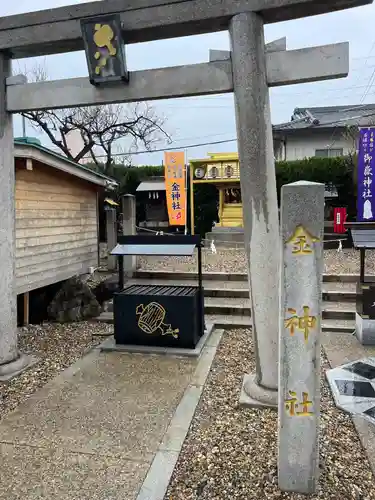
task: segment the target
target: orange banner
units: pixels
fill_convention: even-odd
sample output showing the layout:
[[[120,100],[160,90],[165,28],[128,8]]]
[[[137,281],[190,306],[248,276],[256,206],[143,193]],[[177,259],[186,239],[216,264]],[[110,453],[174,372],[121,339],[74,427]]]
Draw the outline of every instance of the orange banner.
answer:
[[[185,156],[183,152],[164,152],[165,178],[166,195],[169,221],[169,225],[186,225],[186,195],[185,178]]]

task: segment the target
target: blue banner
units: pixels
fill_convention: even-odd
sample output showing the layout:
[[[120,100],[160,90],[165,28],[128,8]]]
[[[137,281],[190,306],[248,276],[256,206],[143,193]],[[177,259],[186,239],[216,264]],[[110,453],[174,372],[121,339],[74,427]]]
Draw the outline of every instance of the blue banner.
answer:
[[[375,154],[374,150],[375,132],[375,128],[361,128],[359,136],[358,168],[357,171],[357,184],[358,188],[357,195],[357,221],[365,221],[370,222],[375,220],[375,186],[373,177],[375,170]]]

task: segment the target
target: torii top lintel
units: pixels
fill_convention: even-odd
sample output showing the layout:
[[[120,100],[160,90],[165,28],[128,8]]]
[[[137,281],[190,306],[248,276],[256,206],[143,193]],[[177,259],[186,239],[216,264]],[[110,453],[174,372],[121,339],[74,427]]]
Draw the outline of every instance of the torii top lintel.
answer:
[[[83,43],[80,24],[80,19],[114,13],[119,13],[123,24],[126,43],[142,42],[160,39],[193,35],[226,30],[230,20],[233,16],[242,12],[258,12],[263,18],[265,23],[270,23],[315,15],[348,8],[371,4],[373,0],[238,0],[234,2],[230,0],[104,0],[82,4],[45,10],[0,18],[0,51],[10,52],[13,58],[30,57],[74,51],[83,49]]]

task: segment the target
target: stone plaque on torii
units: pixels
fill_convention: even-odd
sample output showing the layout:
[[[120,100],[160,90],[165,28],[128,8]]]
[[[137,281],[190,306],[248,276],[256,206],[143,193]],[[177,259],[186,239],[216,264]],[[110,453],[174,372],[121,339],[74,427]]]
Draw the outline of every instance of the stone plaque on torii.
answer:
[[[104,0],[83,4],[0,18],[0,199],[2,214],[0,237],[0,297],[0,375],[16,373],[27,366],[27,358],[19,355],[17,348],[15,268],[15,225],[13,135],[12,113],[33,110],[149,100],[234,92],[235,100],[246,250],[249,269],[249,282],[252,305],[254,347],[257,364],[256,374],[246,377],[241,398],[244,403],[277,406],[280,242],[272,134],[268,87],[343,77],[348,74],[348,43],[288,51],[284,39],[265,45],[263,23],[271,23],[369,4],[372,0],[246,0]],[[129,72],[129,83],[100,88],[92,86],[87,77],[40,83],[25,83],[23,78],[11,77],[11,59],[69,52],[84,49],[80,20],[108,14],[119,14],[126,44],[229,30],[231,42],[231,53],[212,50],[209,63],[143,71]]]

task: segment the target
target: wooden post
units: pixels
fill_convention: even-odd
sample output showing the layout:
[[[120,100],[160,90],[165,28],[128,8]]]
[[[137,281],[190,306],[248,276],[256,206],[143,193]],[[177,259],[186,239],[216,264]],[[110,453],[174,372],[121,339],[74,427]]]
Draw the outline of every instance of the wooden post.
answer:
[[[194,184],[193,179],[194,175],[193,168],[194,167],[190,166],[190,213],[191,223],[190,234],[193,235],[195,234],[194,221],[194,190],[193,192]]]
[[[126,194],[122,196],[123,231],[123,235],[136,235],[136,203],[135,196],[130,194]],[[132,277],[136,269],[137,256],[133,255],[127,255],[123,257],[123,272],[125,276],[129,278]]]
[[[96,215],[97,221],[96,225],[97,237],[97,267],[101,266],[100,265],[100,206],[99,191],[97,191],[96,196],[96,209],[97,217]]]
[[[316,491],[319,471],[318,435],[319,431],[320,382],[321,287],[323,262],[324,210],[324,184],[301,181],[283,186],[281,198],[281,233],[282,249],[281,272],[279,378],[278,475],[280,490],[311,494]]]
[[[218,226],[222,226],[223,225],[222,222],[223,212],[225,197],[225,188],[219,187],[219,221]]]
[[[360,282],[362,285],[365,281],[365,248],[361,248],[360,251]]]
[[[116,209],[112,208],[106,208],[106,222],[107,244],[107,252],[108,256],[107,261],[107,269],[113,271],[117,270],[117,258],[109,254],[113,250],[117,243],[117,230],[116,213]]]
[[[29,308],[29,292],[25,292],[23,295],[24,312],[23,317],[23,322],[24,326],[28,326],[29,324],[30,315]]]

